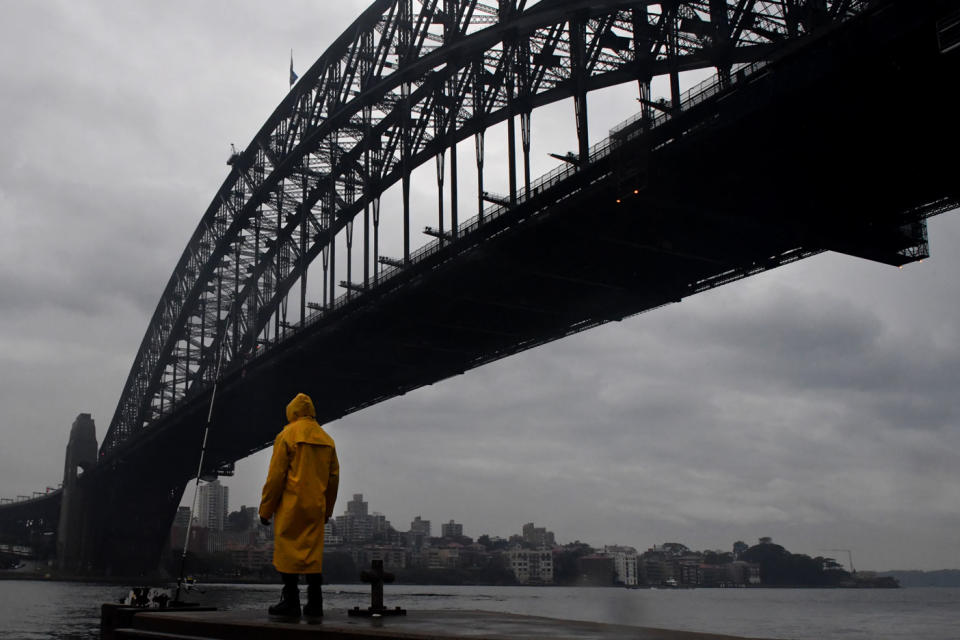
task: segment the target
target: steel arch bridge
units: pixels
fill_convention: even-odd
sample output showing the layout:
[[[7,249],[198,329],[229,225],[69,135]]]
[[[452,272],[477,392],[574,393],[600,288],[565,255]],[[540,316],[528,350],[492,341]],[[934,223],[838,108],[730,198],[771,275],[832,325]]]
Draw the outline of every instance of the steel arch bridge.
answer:
[[[150,322],[94,466],[60,496],[39,497],[36,505],[0,505],[0,529],[22,537],[47,526],[58,500],[77,534],[57,544],[77,551],[64,564],[86,572],[132,575],[155,569],[186,483],[195,476],[204,421],[214,416],[203,474],[229,474],[233,462],[270,444],[279,425],[278,409],[294,391],[319,392],[318,417],[326,421],[508,355],[829,249],[899,266],[927,256],[926,217],[960,206],[960,185],[941,149],[960,148],[960,126],[949,98],[916,99],[960,70],[960,12],[952,0],[836,0],[501,1],[496,7],[467,0],[380,0],[363,13],[296,84],[244,151],[230,157],[231,170],[190,238]],[[530,177],[530,119],[538,106],[573,98],[577,151],[559,157],[565,165],[533,181]],[[591,148],[587,128],[587,94],[595,89],[636,81],[641,111]],[[436,164],[437,223],[426,246],[411,247],[411,171],[432,161]],[[506,125],[508,154],[502,166],[508,193],[494,196],[485,190],[484,133],[495,125]],[[470,149],[476,176],[476,206],[462,222],[457,143]],[[716,70],[711,79],[681,95],[679,73],[704,67]],[[400,190],[397,220],[381,228],[380,203]],[[653,100],[651,80],[669,77],[669,100]],[[320,301],[308,302],[308,269]],[[380,255],[385,245],[402,247],[398,257]]]
[[[871,3],[857,0],[540,0],[499,0],[496,5],[470,0],[377,0],[338,38],[291,90],[244,150],[230,157],[231,171],[209,205],[176,266],[148,326],[102,446],[100,459],[109,459],[119,446],[212,387],[221,365],[226,372],[263,355],[298,327],[348,300],[386,290],[411,262],[410,177],[413,168],[433,160],[437,166],[438,227],[427,229],[439,246],[456,241],[469,227],[460,222],[457,143],[474,137],[478,222],[482,224],[487,201],[510,208],[530,194],[530,119],[537,106],[573,98],[579,150],[564,159],[575,167],[586,165],[590,153],[587,120],[587,92],[620,83],[637,82],[641,112],[633,126],[644,128],[683,109],[679,72],[714,67],[720,89],[761,61],[820,28],[856,15]],[[484,133],[505,120],[508,126],[508,194],[495,197],[484,190]],[[402,257],[380,256],[380,200],[386,189],[402,183]],[[308,268],[320,257],[323,295],[317,304],[307,301]],[[653,102],[651,80],[669,76],[671,101]],[[362,273],[352,274],[355,225],[362,242]],[[337,281],[338,250],[347,254],[345,280]],[[522,179],[515,146],[517,120],[521,132]]]

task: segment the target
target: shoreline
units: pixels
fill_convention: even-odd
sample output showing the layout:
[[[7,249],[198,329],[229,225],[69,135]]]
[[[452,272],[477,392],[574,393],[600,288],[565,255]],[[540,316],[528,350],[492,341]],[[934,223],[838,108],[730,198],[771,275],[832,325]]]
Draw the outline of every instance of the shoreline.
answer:
[[[645,591],[682,591],[698,589],[717,590],[751,590],[762,589],[783,590],[787,589],[802,590],[818,589],[831,590],[863,590],[868,589],[885,590],[906,588],[901,586],[891,587],[868,585],[836,585],[828,586],[806,585],[755,585],[736,587],[691,586],[667,587],[656,585],[647,586],[601,585],[519,584],[512,585],[494,584],[456,584],[429,582],[394,582],[399,586],[454,587],[495,587],[546,588],[571,588],[623,589]],[[0,581],[21,581],[58,582],[133,586],[157,584],[175,586],[177,579],[159,576],[73,576],[19,572],[15,571],[0,571]],[[253,585],[274,586],[279,584],[279,579],[273,580],[230,578],[219,576],[197,576],[197,583],[201,585]],[[351,582],[337,581],[329,585],[362,586],[366,584],[360,581]]]

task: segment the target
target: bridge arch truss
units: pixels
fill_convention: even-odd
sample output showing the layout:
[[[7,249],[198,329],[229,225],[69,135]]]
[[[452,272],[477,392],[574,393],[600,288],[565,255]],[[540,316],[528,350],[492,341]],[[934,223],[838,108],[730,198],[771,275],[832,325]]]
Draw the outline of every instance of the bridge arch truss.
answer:
[[[530,120],[535,108],[572,97],[579,148],[567,160],[575,165],[588,157],[587,95],[591,90],[637,81],[642,124],[681,106],[680,72],[714,67],[721,86],[741,67],[764,60],[786,42],[859,12],[870,3],[857,0],[634,0],[378,0],[365,10],[298,81],[245,149],[229,158],[230,172],[212,200],[173,271],[144,336],[101,449],[103,459],[189,399],[210,389],[221,367],[229,370],[262,355],[296,327],[334,310],[343,299],[372,294],[411,261],[410,173],[432,159],[437,165],[438,226],[427,230],[441,244],[457,241],[464,228],[459,216],[457,143],[474,138],[478,198],[476,214],[482,223],[487,199],[510,207],[530,186]],[[484,193],[484,131],[502,121],[508,123],[509,193],[498,197]],[[380,256],[380,198],[396,183],[402,184],[402,257]],[[307,269],[319,256],[322,268],[323,299],[315,304],[307,301]],[[654,103],[650,88],[653,77],[670,77],[671,101]],[[337,281],[337,246],[347,250],[345,281]],[[353,250],[362,252],[362,273],[352,274]],[[362,247],[353,248],[354,224],[362,225]],[[521,161],[516,160],[516,128],[519,123]],[[443,211],[446,192],[450,210]]]

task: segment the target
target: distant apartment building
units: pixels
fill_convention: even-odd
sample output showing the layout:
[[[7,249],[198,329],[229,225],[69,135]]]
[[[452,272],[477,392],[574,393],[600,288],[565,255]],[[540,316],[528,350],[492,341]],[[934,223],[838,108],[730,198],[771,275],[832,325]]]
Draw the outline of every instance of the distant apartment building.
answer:
[[[678,583],[682,585],[705,587],[729,587],[751,585],[760,585],[759,565],[742,561],[736,561],[718,564],[699,563],[689,560],[685,560],[680,564],[681,570]]]
[[[186,529],[190,523],[191,517],[191,507],[178,507],[178,509],[172,526],[174,527]]]
[[[457,539],[463,536],[463,525],[454,522],[454,520],[450,520],[449,523],[445,523],[441,525],[441,536],[444,538]]]
[[[226,536],[224,530],[208,529],[205,550],[208,553],[215,553],[224,552],[226,549]]]
[[[343,525],[340,529],[345,540],[350,543],[360,543],[372,539],[373,535],[373,527],[371,522],[369,516],[357,517],[347,516]],[[338,528],[341,523],[338,518]]]
[[[543,548],[534,550],[515,547],[506,552],[509,566],[517,581],[522,584],[552,584],[554,580],[553,554],[551,550]]]
[[[703,554],[692,550],[680,543],[667,542],[660,546],[654,546],[643,554],[640,559],[638,568],[641,582],[652,585],[665,584],[696,585],[699,575],[699,567],[703,562]]]
[[[431,528],[431,521],[422,519],[419,515],[411,522],[409,532],[405,535],[406,545],[410,548],[416,550],[422,549],[430,546]]]
[[[724,564],[716,565],[712,564],[701,564],[698,568],[697,582],[693,583],[698,586],[707,587],[733,586],[735,584],[730,573],[730,564]]]
[[[219,479],[200,485],[199,492],[198,509],[196,514],[197,524],[201,527],[216,531],[223,531],[227,516],[229,505],[229,488],[220,484]]]
[[[324,525],[324,538],[325,548],[329,547],[342,545],[344,542],[343,538],[339,534],[336,529],[335,520],[331,519]]]
[[[431,521],[422,519],[418,514],[411,523],[409,532],[418,534],[428,538],[431,536]]]
[[[347,509],[344,515],[336,517],[336,527],[338,533],[346,543],[353,544],[367,541],[372,538],[373,528],[368,515],[368,505],[363,499],[363,494],[354,494],[352,499],[347,505]]]
[[[426,560],[426,567],[432,569],[451,569],[461,566],[461,556],[462,546],[456,543],[452,543],[441,547],[432,547],[425,550]]]
[[[691,586],[698,585],[702,579],[702,565],[699,559],[695,558],[687,558],[679,559],[674,561],[674,574],[679,584]]]
[[[661,556],[643,554],[638,561],[638,570],[640,582],[643,584],[656,586],[666,583],[668,579],[673,578],[671,565]]]
[[[385,517],[383,513],[375,512],[369,517],[371,524],[371,529],[373,538],[386,543],[393,543],[397,541],[394,538],[396,534],[389,521]]]
[[[259,508],[251,506],[251,507],[242,506],[240,510],[246,514],[246,520],[249,524],[249,528],[254,529],[259,525]]]
[[[547,531],[545,527],[536,527],[533,522],[523,525],[522,532],[522,536],[524,543],[538,548],[543,547],[548,547],[552,548],[555,544],[555,537],[553,532]]]
[[[393,542],[396,535],[389,522],[383,514],[378,513],[368,514],[368,504],[363,499],[363,494],[354,494],[352,499],[347,505],[346,513],[333,519],[334,525],[327,533],[331,534],[331,543],[358,544],[368,542],[376,538],[383,542]]]
[[[486,548],[482,545],[477,543],[472,543],[460,546],[459,555],[459,559],[460,567],[469,568],[480,568],[488,565],[493,556],[487,552]]]
[[[243,569],[251,571],[259,571],[264,568],[272,565],[273,549],[272,544],[268,545],[255,546],[251,545],[232,547],[227,549],[233,564]]]
[[[259,541],[255,532],[250,530],[246,531],[235,531],[227,530],[219,531],[210,529],[207,534],[205,550],[209,553],[218,553],[231,551],[235,549],[262,545],[263,543]]]
[[[406,550],[403,547],[395,545],[378,545],[368,544],[361,547],[351,547],[350,552],[355,564],[359,568],[364,569],[369,568],[374,560],[382,560],[384,564],[384,568],[388,570],[404,569],[408,566]]]
[[[353,494],[352,500],[347,505],[346,515],[360,518],[368,516],[368,503],[363,500],[363,494]]]
[[[627,586],[638,585],[638,555],[636,549],[632,547],[618,546],[605,546],[603,554],[612,558],[614,562],[615,580]]]
[[[668,543],[665,545],[652,547],[642,554],[638,560],[638,569],[639,579],[642,584],[658,586],[676,580],[674,560],[677,554],[681,554],[689,551],[685,546],[673,543]]]

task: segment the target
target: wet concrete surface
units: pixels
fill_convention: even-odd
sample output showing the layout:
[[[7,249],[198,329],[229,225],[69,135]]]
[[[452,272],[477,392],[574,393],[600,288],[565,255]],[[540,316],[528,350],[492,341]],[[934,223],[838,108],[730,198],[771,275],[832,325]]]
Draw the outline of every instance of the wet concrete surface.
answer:
[[[114,638],[197,638],[223,640],[249,640],[267,638],[279,640],[298,640],[310,637],[351,640],[371,639],[432,640],[443,638],[481,640],[537,640],[541,639],[614,640],[628,639],[643,640],[743,640],[734,636],[574,621],[494,612],[445,610],[441,611],[413,611],[404,616],[373,618],[348,617],[345,611],[327,611],[322,619],[277,619],[258,612],[241,611],[137,612],[128,628],[115,630]]]

